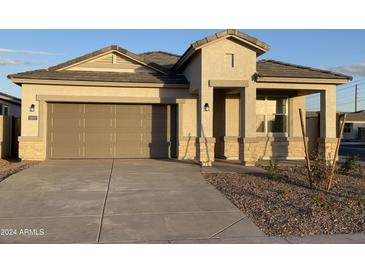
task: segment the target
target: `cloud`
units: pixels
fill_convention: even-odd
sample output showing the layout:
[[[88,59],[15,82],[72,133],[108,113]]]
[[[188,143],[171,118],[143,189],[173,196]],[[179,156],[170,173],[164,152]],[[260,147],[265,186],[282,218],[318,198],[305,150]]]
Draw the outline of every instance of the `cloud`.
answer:
[[[18,53],[22,54],[37,55],[57,55],[57,54],[49,52],[43,51],[26,50],[12,49],[4,48],[0,48],[0,54],[14,54]]]
[[[345,74],[353,75],[357,76],[361,76],[365,77],[365,63],[361,63],[359,64],[353,64],[340,66],[332,69],[334,71]]]
[[[18,65],[34,65],[34,63],[30,61],[26,61],[10,59],[0,59],[0,66]]]

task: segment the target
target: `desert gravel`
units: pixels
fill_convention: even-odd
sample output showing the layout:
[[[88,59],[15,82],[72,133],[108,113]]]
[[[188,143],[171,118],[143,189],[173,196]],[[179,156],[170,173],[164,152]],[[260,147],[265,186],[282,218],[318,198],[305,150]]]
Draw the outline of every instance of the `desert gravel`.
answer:
[[[306,178],[306,170],[302,167],[280,167],[280,177],[275,180],[264,174],[253,175],[233,173],[204,174],[206,180],[219,190],[234,204],[241,210],[269,236],[279,236],[283,237],[322,234],[353,233],[365,232],[365,178],[361,173],[350,176],[336,175],[334,189],[330,192],[319,189],[309,189]]]

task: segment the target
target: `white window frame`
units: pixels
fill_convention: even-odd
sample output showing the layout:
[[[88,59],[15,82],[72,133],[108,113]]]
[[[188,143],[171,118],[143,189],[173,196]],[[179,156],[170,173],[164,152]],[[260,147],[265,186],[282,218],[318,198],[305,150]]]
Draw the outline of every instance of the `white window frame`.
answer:
[[[264,115],[264,132],[260,132],[256,131],[256,134],[260,136],[267,136],[288,137],[289,127],[289,97],[284,95],[257,95],[256,99],[257,101],[258,97],[264,98],[264,114],[260,113],[257,113],[257,109],[256,111],[256,115],[255,120],[257,116],[258,115]],[[268,121],[267,116],[270,115],[281,115],[286,116],[286,132],[268,132]],[[267,105],[268,97],[275,98],[281,98],[286,99],[285,110],[285,114],[279,113],[268,113],[267,109]]]

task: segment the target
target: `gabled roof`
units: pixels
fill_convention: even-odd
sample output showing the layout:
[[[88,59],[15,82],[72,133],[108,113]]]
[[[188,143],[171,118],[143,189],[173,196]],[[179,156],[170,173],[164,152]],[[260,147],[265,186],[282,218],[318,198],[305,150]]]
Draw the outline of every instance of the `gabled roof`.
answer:
[[[141,57],[146,61],[154,63],[166,69],[170,69],[177,61],[180,57],[180,55],[178,55],[162,51],[149,51],[151,52],[147,52],[139,54],[137,54]]]
[[[214,34],[197,41],[191,44],[190,46],[180,58],[172,68],[176,70],[180,67],[198,50],[214,41],[219,39],[232,37],[244,42],[250,45],[255,49],[258,54],[258,56],[270,50],[270,46],[267,44],[253,37],[234,29],[228,29]]]
[[[339,79],[352,80],[352,77],[350,76],[335,72],[304,66],[292,64],[274,60],[261,60],[257,62],[257,77],[272,77],[295,78],[299,78],[334,79]]]
[[[8,75],[8,79],[59,80],[103,82],[140,83],[147,83],[170,84],[186,85],[188,80],[182,75],[177,75],[168,71],[169,63],[176,61],[179,56],[163,52],[150,52],[137,55],[122,48],[114,45],[112,45],[82,56],[46,69],[37,70]],[[134,73],[112,72],[80,71],[69,71],[64,69],[79,63],[112,51],[117,52],[126,56],[140,63],[153,69],[155,72],[138,72]]]
[[[154,70],[161,73],[167,74],[167,72],[165,68],[149,60],[145,60],[142,56],[135,54],[127,50],[116,45],[112,45],[98,50],[79,57],[73,59],[57,65],[48,68],[49,71],[54,71],[69,67],[75,64],[85,61],[89,59],[103,54],[109,52],[116,52],[126,56],[139,63],[148,67],[149,67]]]

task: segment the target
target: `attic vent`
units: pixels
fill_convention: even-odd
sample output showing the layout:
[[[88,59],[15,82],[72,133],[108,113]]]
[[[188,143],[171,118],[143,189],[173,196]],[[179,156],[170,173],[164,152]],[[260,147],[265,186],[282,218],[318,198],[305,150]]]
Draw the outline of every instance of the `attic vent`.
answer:
[[[226,53],[225,56],[225,65],[226,69],[234,68],[234,54],[230,53]]]

